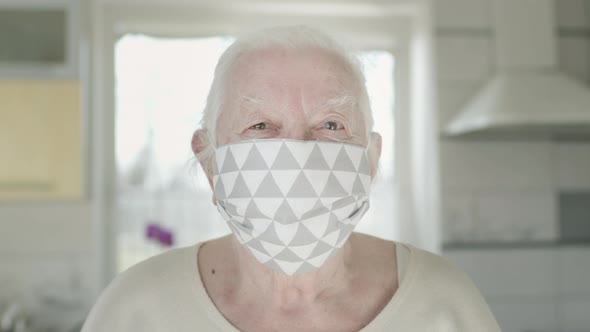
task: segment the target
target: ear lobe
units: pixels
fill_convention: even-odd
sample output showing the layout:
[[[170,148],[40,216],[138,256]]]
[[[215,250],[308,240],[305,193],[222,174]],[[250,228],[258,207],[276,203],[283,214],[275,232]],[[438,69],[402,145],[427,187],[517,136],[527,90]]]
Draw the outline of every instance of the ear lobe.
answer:
[[[206,129],[198,129],[193,135],[191,142],[191,147],[193,152],[195,156],[199,162],[207,178],[212,191],[213,191],[213,180],[212,161],[210,156],[202,156],[202,153],[209,148],[211,144]],[[214,205],[216,205],[216,199],[213,193],[212,200]]]
[[[191,142],[191,145],[193,153],[197,156],[206,149],[209,145],[210,144],[208,135],[207,134],[207,130],[203,129],[199,129],[194,132]]]

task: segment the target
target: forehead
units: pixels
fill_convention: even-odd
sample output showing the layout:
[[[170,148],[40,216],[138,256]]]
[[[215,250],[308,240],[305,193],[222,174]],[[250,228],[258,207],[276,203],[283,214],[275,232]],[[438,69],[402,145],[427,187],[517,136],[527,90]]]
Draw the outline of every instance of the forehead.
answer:
[[[355,91],[356,83],[350,64],[340,57],[326,50],[310,48],[292,49],[271,48],[247,52],[238,58],[229,72],[230,81],[227,87],[231,95],[253,96],[262,98],[279,97],[295,90],[306,95],[306,97],[311,99],[332,94],[336,95],[345,92],[351,94]]]

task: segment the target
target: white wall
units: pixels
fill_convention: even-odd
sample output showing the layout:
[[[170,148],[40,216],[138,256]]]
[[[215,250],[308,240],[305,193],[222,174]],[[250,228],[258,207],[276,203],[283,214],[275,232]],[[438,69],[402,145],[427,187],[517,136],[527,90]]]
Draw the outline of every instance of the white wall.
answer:
[[[453,240],[473,241],[490,239],[548,241],[556,239],[558,210],[557,195],[560,190],[590,190],[590,142],[562,142],[458,141],[441,138],[441,175],[443,222],[443,238],[449,242]],[[541,330],[548,331],[553,329],[581,331],[590,326],[590,319],[587,314],[590,307],[590,292],[578,276],[590,276],[590,247],[573,247],[565,248],[534,246],[530,248],[482,249],[448,249],[443,252],[469,273],[481,289],[505,331]],[[491,0],[437,0],[435,9],[437,65],[441,129],[494,72],[494,41],[490,12]],[[590,83],[590,1],[586,0],[557,1],[558,41],[561,69],[572,76]]]

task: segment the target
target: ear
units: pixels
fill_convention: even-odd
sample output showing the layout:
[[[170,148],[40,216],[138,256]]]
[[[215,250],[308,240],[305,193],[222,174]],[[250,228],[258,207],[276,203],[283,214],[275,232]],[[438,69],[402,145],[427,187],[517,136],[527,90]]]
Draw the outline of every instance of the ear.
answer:
[[[208,149],[212,148],[209,138],[207,130],[203,129],[200,129],[194,132],[191,142],[192,151],[199,162],[204,172],[207,177],[210,187],[213,193],[212,200],[213,204],[216,205],[216,200],[213,187],[213,164],[212,156],[202,156],[202,153]]]
[[[369,148],[369,155],[371,166],[371,177],[374,178],[377,172],[380,158],[382,150],[382,138],[380,134],[376,132],[371,132],[371,138],[370,142],[371,146]]]

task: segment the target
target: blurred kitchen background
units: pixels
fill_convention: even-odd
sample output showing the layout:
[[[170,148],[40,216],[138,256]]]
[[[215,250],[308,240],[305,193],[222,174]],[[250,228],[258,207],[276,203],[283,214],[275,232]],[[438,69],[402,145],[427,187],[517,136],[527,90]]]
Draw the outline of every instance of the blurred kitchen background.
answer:
[[[77,331],[100,291],[118,273],[141,260],[174,247],[187,245],[229,233],[211,202],[210,189],[190,151],[190,137],[198,125],[217,59],[236,36],[262,27],[289,24],[305,24],[322,29],[355,50],[364,66],[377,130],[384,136],[384,150],[372,198],[372,208],[359,226],[359,231],[394,240],[403,241],[444,255],[469,274],[481,290],[505,332],[590,331],[590,0],[395,0],[347,1],[115,0],[0,0],[0,331]]]

